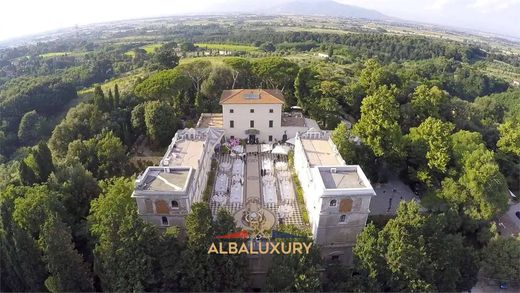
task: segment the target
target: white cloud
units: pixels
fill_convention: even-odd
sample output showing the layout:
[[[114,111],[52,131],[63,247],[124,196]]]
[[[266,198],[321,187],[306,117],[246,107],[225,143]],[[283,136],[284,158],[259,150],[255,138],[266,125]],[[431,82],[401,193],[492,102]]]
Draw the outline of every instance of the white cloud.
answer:
[[[443,10],[445,7],[450,1],[451,0],[435,0],[432,4],[427,6],[426,8],[432,10]]]
[[[481,12],[485,13],[494,11],[498,11],[512,8],[515,9],[514,6],[517,6],[516,9],[519,9],[518,13],[520,14],[520,9],[519,4],[520,6],[520,0],[473,0],[468,6],[468,7],[477,9]]]

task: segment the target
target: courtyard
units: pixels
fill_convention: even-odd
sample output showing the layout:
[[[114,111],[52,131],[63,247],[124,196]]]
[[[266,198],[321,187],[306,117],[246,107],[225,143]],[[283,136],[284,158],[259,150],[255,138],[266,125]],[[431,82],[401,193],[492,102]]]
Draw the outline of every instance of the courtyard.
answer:
[[[303,227],[304,223],[297,202],[293,183],[287,160],[287,155],[283,154],[272,153],[272,145],[251,144],[243,145],[234,143],[229,146],[231,151],[215,155],[218,163],[216,175],[210,199],[210,207],[215,217],[219,209],[226,209],[234,216],[235,220],[241,228],[258,232],[270,230],[280,224],[290,224]]]

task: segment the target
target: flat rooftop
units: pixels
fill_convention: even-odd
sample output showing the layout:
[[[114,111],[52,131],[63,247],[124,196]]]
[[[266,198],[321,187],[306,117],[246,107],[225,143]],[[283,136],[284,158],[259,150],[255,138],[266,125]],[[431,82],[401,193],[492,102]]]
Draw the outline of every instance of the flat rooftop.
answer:
[[[337,165],[343,165],[342,161],[338,160],[338,158],[334,152],[331,145],[328,140],[322,139],[314,139],[300,138],[309,163],[310,167],[318,166]]]
[[[162,161],[164,166],[188,166],[197,169],[199,168],[198,164],[198,160],[202,157],[204,149],[204,141],[200,140],[187,140],[183,139],[175,142],[174,146],[169,154],[167,159]]]
[[[362,180],[358,174],[356,170],[333,170],[337,168],[330,168],[324,170],[320,168],[320,174],[324,184],[327,189],[336,189],[359,188],[363,188],[367,187]]]
[[[222,128],[223,126],[223,117],[222,113],[202,113],[199,120],[197,124],[197,128],[204,128],[211,127]]]
[[[175,169],[175,170],[167,168],[156,167],[152,169],[149,169],[144,178],[143,182],[137,189],[141,190],[152,191],[179,191],[183,190],[189,177],[190,169]]]

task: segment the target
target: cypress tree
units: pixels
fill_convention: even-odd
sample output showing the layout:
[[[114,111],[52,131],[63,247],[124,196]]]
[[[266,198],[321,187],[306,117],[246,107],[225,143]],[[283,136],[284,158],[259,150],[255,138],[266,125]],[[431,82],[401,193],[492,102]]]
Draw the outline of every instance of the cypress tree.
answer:
[[[116,83],[114,87],[114,108],[118,107],[120,104],[120,95],[117,83]]]
[[[50,216],[45,223],[41,232],[40,240],[44,253],[44,260],[50,275],[45,281],[45,285],[50,292],[79,292],[77,291],[88,292],[93,291],[93,284],[91,275],[88,266],[84,263],[83,258],[74,247],[71,234],[70,228],[56,216]]]

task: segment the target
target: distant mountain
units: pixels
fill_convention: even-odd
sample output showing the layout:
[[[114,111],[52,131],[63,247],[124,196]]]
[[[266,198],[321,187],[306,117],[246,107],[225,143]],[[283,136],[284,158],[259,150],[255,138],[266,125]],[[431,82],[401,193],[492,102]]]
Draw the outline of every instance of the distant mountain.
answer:
[[[356,6],[343,4],[333,1],[325,0],[323,1],[315,1],[311,2],[307,1],[296,1],[284,3],[265,10],[263,13],[270,14],[306,15],[338,17],[357,18],[380,20],[390,20],[392,18],[381,13],[375,10],[367,9]]]

